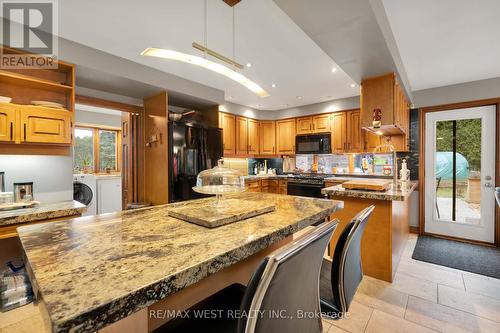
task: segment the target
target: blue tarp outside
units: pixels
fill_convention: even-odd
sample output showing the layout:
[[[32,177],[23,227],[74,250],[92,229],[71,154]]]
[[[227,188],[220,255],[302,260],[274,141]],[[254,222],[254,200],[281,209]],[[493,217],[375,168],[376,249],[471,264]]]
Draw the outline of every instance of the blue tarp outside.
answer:
[[[435,164],[436,166],[436,178],[441,178],[441,180],[453,180],[453,152],[437,152]],[[466,180],[468,179],[469,171],[469,164],[466,158],[462,155],[460,153],[456,153],[456,177],[457,181]]]

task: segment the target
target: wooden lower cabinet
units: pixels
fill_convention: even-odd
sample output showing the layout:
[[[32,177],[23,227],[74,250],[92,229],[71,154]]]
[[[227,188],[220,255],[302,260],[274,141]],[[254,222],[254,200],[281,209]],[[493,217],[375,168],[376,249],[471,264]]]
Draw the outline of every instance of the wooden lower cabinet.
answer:
[[[72,140],[72,115],[69,111],[36,107],[25,107],[20,110],[20,122],[22,126],[21,131],[21,140],[28,143],[48,143],[71,144]]]
[[[14,140],[14,129],[16,110],[11,107],[5,106],[0,106],[0,141],[9,142]]]
[[[296,133],[295,128],[295,123],[296,125],[295,119],[288,119],[284,120],[276,121],[276,139],[277,153],[282,155],[293,154],[295,153],[295,137]]]
[[[288,180],[284,179],[280,179],[279,182],[279,194],[287,195],[287,186]]]
[[[283,194],[287,194],[287,179],[251,179],[245,181],[245,187],[247,192],[261,192],[270,193]]]
[[[329,248],[329,254],[331,258],[341,232],[357,213],[371,205],[375,205],[375,209],[367,223],[361,243],[361,252],[363,272],[366,275],[389,282],[393,281],[408,238],[409,230],[409,200],[399,201],[365,199],[363,198],[352,198],[344,196],[331,196],[330,199],[339,200],[344,202],[344,209],[341,210],[331,215],[331,219],[339,219],[338,231],[333,234]]]
[[[264,179],[262,180],[261,181],[261,192],[271,193],[275,193],[278,194],[279,192],[279,180],[275,179]]]
[[[261,181],[259,180],[246,180],[245,183],[245,187],[246,191],[251,192],[261,192]]]

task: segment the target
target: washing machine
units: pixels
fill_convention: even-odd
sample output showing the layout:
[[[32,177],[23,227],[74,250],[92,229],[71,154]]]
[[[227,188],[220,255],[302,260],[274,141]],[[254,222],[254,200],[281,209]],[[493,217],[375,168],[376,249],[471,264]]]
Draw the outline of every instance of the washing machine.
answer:
[[[75,174],[73,178],[74,178],[73,189],[74,187],[74,194],[73,199],[87,206],[87,210],[82,215],[86,216],[93,215],[97,215],[97,184],[95,175],[91,174]]]

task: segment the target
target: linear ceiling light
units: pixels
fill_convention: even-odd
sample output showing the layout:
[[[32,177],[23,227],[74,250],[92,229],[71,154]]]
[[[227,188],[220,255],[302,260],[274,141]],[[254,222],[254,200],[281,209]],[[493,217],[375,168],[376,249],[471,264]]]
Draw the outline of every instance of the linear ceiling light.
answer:
[[[179,61],[199,66],[225,76],[242,85],[256,94],[261,97],[266,97],[271,95],[256,83],[250,80],[243,75],[223,65],[201,57],[166,49],[152,48],[147,48],[140,54],[144,56],[150,56]]]

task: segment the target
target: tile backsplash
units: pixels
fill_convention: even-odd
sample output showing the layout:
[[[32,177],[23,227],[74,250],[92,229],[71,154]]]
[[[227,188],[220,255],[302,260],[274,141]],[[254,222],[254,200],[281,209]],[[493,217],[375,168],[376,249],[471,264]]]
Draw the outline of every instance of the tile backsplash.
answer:
[[[255,174],[254,169],[256,164],[263,164],[266,159],[267,161],[267,167],[270,168],[276,169],[276,173],[279,174],[283,174],[283,159],[281,158],[249,158],[248,161],[248,174]]]

